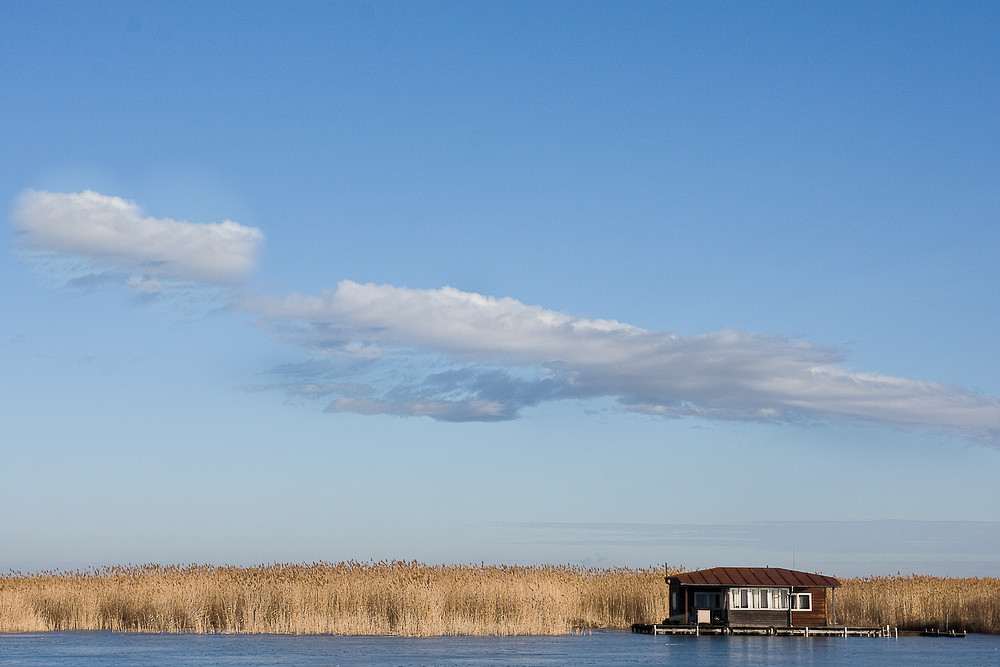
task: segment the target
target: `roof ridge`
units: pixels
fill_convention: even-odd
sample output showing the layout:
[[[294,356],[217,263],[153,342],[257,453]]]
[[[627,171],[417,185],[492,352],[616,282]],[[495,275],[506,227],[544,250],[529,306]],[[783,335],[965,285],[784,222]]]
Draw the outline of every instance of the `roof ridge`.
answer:
[[[840,583],[836,578],[827,575],[784,568],[760,567],[718,566],[711,568],[682,573],[674,577],[681,583],[692,585],[715,586],[789,586],[812,587],[840,587]]]

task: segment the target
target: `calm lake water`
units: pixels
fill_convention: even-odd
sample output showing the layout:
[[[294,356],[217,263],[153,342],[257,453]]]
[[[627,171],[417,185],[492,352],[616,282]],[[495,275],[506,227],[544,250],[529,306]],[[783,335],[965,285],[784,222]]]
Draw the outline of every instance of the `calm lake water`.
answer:
[[[904,665],[908,667],[950,665],[1000,665],[1000,636],[972,635],[964,639],[911,637],[889,638],[703,637],[672,637],[641,635],[618,631],[601,631],[590,634],[555,637],[443,638],[355,637],[329,636],[121,634],[106,632],[0,633],[0,665],[121,667],[158,665],[183,666],[229,666],[286,665],[306,666],[433,665],[680,665],[686,666],[747,665]]]

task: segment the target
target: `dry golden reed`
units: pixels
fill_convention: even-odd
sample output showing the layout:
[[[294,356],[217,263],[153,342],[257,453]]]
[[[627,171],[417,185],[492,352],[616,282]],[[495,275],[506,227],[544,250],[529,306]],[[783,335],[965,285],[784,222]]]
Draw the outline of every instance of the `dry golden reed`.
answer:
[[[586,628],[627,628],[633,623],[658,623],[668,616],[668,592],[663,569],[601,569],[566,566],[440,566],[394,561],[390,562],[260,566],[248,568],[201,566],[136,566],[74,572],[12,573],[0,577],[0,631],[95,630],[161,632],[398,635],[419,636],[462,635],[563,634]],[[956,579],[914,575],[845,579],[836,593],[836,624],[918,630],[929,627],[963,629],[973,632],[1000,633],[1000,578]]]
[[[156,566],[117,567],[78,572],[11,573],[0,578],[0,631],[97,630],[156,632],[331,634],[429,636],[460,635],[565,634],[581,628],[625,628],[634,623],[658,623],[668,615],[668,592],[663,569],[600,569],[565,566],[437,566],[397,561],[372,563],[316,563],[309,565],[275,565],[246,568],[201,566]]]
[[[842,580],[843,586],[835,592],[838,623],[855,626],[888,626],[905,630],[922,630],[926,628],[949,629],[962,629],[972,632],[1000,634],[1000,578],[945,578],[917,575],[910,576],[876,577]]]

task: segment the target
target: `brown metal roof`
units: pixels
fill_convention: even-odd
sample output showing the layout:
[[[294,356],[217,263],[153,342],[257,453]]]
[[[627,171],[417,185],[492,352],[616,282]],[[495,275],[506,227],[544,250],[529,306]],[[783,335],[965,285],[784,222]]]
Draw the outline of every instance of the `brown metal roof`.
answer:
[[[778,586],[815,587],[840,587],[840,582],[835,578],[823,575],[780,568],[752,567],[717,567],[704,570],[683,573],[673,577],[680,583],[686,585],[715,586],[740,586],[755,587]]]

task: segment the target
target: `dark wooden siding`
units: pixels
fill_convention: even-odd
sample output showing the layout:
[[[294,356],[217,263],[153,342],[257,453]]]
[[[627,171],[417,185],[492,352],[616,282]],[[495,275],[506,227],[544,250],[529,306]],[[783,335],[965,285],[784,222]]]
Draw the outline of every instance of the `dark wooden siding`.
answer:
[[[811,593],[812,597],[812,611],[800,611],[792,610],[792,625],[795,627],[813,627],[827,625],[827,588],[796,588],[795,593]]]
[[[741,626],[780,627],[788,627],[788,614],[787,610],[762,610],[730,609],[728,612],[728,625]]]
[[[728,623],[735,626],[788,627],[789,623],[789,610],[772,610],[728,609]],[[791,610],[791,627],[817,627],[827,625],[827,588],[796,588],[795,593],[810,593],[812,597],[812,609],[808,611]]]

